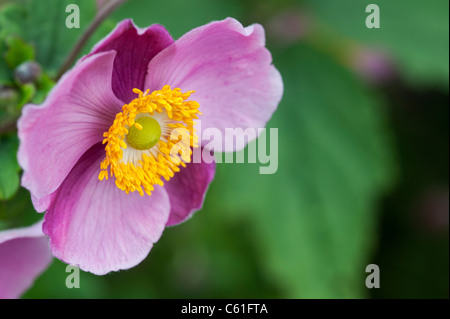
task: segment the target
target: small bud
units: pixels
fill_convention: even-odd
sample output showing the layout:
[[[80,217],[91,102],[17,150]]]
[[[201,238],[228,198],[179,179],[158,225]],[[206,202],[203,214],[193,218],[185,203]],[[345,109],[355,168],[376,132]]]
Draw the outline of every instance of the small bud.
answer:
[[[28,61],[21,64],[14,70],[14,74],[17,81],[22,84],[32,83],[36,81],[40,76],[42,72],[41,73],[41,68],[39,64],[33,61]]]

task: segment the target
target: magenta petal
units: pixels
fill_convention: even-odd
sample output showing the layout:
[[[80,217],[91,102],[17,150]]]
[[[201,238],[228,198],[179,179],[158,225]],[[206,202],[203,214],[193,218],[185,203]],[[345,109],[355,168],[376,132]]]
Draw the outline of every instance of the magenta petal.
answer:
[[[59,189],[45,216],[44,231],[50,238],[50,247],[54,256],[67,263],[78,265],[81,269],[100,275],[113,271],[130,268],[136,265],[146,257],[152,246],[160,237],[165,227],[170,209],[169,198],[164,188],[157,186],[151,196],[141,197],[138,192],[127,194],[116,187],[114,179],[99,181],[100,163],[104,156],[104,149],[101,144],[93,147],[79,161]]]
[[[52,257],[49,251],[47,240],[42,232],[42,224],[41,222],[30,227],[10,230],[0,232],[0,299],[7,299],[18,298],[32,285],[34,281],[51,263]]]
[[[90,55],[106,51],[115,50],[117,54],[114,64],[114,69],[112,79],[112,88],[117,97],[122,100],[125,104],[137,97],[132,91],[133,87],[144,91],[144,85],[148,64],[152,58],[162,50],[173,43],[173,39],[165,28],[160,25],[152,25],[147,28],[143,29],[136,27],[131,20],[124,20],[103,40],[95,46]]]
[[[205,195],[209,185],[213,180],[215,173],[215,163],[208,164],[204,162],[200,163],[189,163],[177,173],[174,176],[169,182],[165,183],[165,187],[169,195],[171,209],[169,218],[166,226],[172,226],[181,223],[202,207]]]
[[[56,190],[81,156],[93,145],[102,141],[104,132],[108,130],[114,119],[116,113],[121,111],[122,102],[116,98],[111,89],[111,77],[115,52],[111,51],[90,57],[81,62],[65,75],[52,90],[42,105],[29,105],[25,106],[18,124],[18,131],[20,142],[18,157],[19,162],[24,171],[22,185],[29,190],[36,199],[40,199]]]
[[[190,98],[200,103],[202,130],[212,127],[220,129],[224,135],[224,128],[263,128],[277,107],[282,97],[283,87],[281,76],[272,64],[271,54],[265,47],[265,38],[263,26],[256,24],[245,28],[236,20],[229,18],[222,21],[214,22],[190,31],[155,57],[150,63],[146,85],[151,91],[162,88],[165,84],[181,88],[182,91],[195,90]],[[232,142],[225,145],[224,151],[233,151],[238,150]]]

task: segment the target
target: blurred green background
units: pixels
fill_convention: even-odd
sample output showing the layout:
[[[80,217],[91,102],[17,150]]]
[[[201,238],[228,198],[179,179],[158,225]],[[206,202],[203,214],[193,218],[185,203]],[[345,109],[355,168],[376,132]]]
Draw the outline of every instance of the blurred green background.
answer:
[[[279,129],[279,169],[275,175],[259,175],[259,164],[218,164],[216,177],[208,192],[204,208],[184,224],[166,230],[145,261],[132,269],[99,277],[88,273],[81,273],[81,289],[66,289],[65,264],[56,260],[23,297],[28,298],[449,298],[448,175],[449,144],[448,101],[449,69],[449,2],[445,0],[318,0],[304,1],[282,0],[169,0],[163,1],[129,0],[104,22],[84,50],[84,54],[122,19],[131,17],[141,28],[154,23],[163,24],[175,38],[200,25],[230,16],[245,24],[260,23],[265,27],[268,47],[283,77],[285,88],[284,97],[268,126]],[[0,229],[28,225],[42,217],[33,211],[28,192],[18,187],[20,171],[15,158],[17,143],[14,121],[27,101],[41,102],[52,83],[52,79],[76,40],[96,14],[97,2],[89,0],[0,1]],[[36,60],[45,72],[34,84],[20,84],[11,71],[26,60]],[[81,11],[81,29],[65,29],[66,5],[70,3],[79,4]],[[372,262],[380,267],[382,288],[369,290],[365,285],[365,267]],[[381,11],[381,29],[367,29],[365,6],[376,3]]]

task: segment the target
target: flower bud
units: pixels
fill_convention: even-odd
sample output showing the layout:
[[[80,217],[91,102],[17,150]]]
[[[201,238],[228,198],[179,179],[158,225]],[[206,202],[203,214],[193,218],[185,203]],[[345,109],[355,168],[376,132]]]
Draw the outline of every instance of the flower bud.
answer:
[[[33,83],[34,82],[39,78],[42,72],[39,64],[33,61],[28,61],[21,64],[14,70],[14,74],[17,81],[21,84]]]

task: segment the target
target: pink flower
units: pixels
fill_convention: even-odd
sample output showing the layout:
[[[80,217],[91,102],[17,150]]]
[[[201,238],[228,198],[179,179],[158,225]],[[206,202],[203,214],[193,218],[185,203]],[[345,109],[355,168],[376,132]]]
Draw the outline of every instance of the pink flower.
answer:
[[[52,258],[48,248],[48,242],[42,231],[42,221],[30,227],[10,230],[0,232],[0,299],[14,299],[20,297],[32,284],[37,277],[50,265]]]
[[[189,163],[192,149],[202,145],[193,127],[199,119],[203,129],[213,127],[223,132],[225,128],[263,128],[277,107],[282,95],[283,86],[280,75],[271,63],[271,55],[265,47],[264,29],[258,24],[245,28],[236,20],[229,18],[194,29],[175,41],[161,25],[153,25],[145,29],[138,29],[129,19],[122,22],[68,73],[56,85],[42,105],[26,105],[18,124],[20,143],[18,158],[24,171],[22,185],[30,190],[35,208],[40,212],[46,211],[43,232],[50,237],[50,247],[54,256],[65,262],[77,265],[82,269],[97,274],[133,267],[145,258],[166,227],[180,223],[202,207],[204,196],[215,172],[215,163]],[[182,134],[174,141],[170,135],[177,128],[189,133]],[[177,155],[169,154],[176,144],[182,151]],[[236,151],[234,145],[225,145],[225,151]]]

